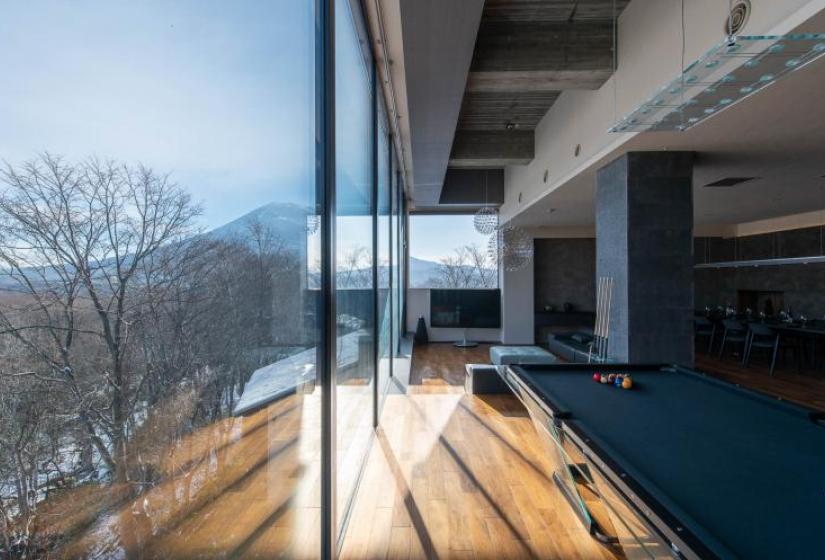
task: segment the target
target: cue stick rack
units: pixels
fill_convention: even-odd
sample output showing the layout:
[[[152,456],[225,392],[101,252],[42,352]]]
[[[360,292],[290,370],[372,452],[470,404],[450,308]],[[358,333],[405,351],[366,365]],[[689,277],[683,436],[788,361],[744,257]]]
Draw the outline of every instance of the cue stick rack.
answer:
[[[610,322],[610,313],[614,283],[614,279],[611,277],[598,277],[597,290],[596,321],[594,331],[594,338],[588,354],[588,363],[604,363],[608,357]]]

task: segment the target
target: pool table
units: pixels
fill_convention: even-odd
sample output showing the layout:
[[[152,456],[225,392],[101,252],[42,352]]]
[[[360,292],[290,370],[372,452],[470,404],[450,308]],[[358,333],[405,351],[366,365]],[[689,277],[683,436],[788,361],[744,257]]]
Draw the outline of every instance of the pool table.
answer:
[[[616,364],[512,365],[500,370],[505,382],[523,402],[554,458],[554,479],[593,534],[621,546],[627,557],[727,558],[825,558],[825,415],[681,367]],[[624,389],[593,382],[593,372],[630,373],[634,388]]]

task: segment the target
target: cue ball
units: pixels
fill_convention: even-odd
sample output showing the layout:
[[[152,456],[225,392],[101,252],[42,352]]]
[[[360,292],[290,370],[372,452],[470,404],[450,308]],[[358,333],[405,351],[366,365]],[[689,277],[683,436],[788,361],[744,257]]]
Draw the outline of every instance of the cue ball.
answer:
[[[600,378],[600,382],[603,384],[609,383],[608,382],[608,377],[606,374],[602,374]]]

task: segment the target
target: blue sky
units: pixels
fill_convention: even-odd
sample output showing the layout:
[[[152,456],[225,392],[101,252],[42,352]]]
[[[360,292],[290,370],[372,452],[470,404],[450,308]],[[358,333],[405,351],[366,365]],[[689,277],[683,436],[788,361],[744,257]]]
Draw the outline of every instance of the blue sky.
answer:
[[[16,165],[45,150],[75,160],[95,156],[148,165],[162,172],[171,172],[174,179],[204,205],[203,226],[215,227],[270,201],[310,204],[313,200],[314,134],[314,27],[311,1],[301,0],[258,1],[148,0],[133,2],[114,0],[32,1],[2,3],[0,65],[0,159]]]
[[[290,202],[310,206],[314,201],[314,5],[309,0],[143,0],[134,3],[121,0],[30,0],[23,2],[3,2],[0,23],[0,160],[16,165],[46,150],[78,161],[93,156],[133,163],[141,162],[160,172],[168,172],[205,207],[201,225],[212,229],[269,202]],[[339,214],[362,214],[368,210],[370,119],[370,79],[349,17],[339,17],[336,36],[338,60],[338,152]],[[411,232],[413,255],[435,261],[467,241],[485,245],[487,240],[474,232],[470,219],[451,216],[413,218]],[[368,220],[353,217],[339,221],[339,250],[367,243],[372,233]]]

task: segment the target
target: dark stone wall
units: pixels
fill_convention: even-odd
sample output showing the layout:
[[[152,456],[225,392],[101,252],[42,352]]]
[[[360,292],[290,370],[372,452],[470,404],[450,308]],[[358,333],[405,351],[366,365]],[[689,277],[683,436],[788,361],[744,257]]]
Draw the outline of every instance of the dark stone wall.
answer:
[[[779,258],[795,258],[825,255],[825,226],[818,226],[733,238],[711,237],[697,237],[694,243],[695,262],[699,264],[736,261],[759,260]]]
[[[612,295],[609,332],[610,339],[609,354],[618,361],[629,361],[630,351],[630,334],[628,302],[629,249],[628,244],[629,217],[628,206],[628,180],[629,166],[628,157],[624,156],[598,171],[596,195],[596,277],[611,276],[614,282]]]
[[[543,312],[546,305],[553,306],[556,311],[561,311],[565,303],[571,303],[576,311],[595,311],[596,241],[591,238],[555,238],[553,239],[535,239],[534,270],[535,308],[536,312]]]
[[[784,306],[792,310],[795,316],[804,315],[810,319],[822,319],[825,314],[825,263],[813,263],[807,265],[799,264],[789,265],[731,268],[703,268],[695,270],[695,302],[697,310],[701,310],[708,306],[725,305],[728,301],[736,306],[738,290],[770,291],[779,291],[784,293]]]
[[[615,281],[610,319],[610,355],[616,359],[639,363],[662,362],[689,364],[693,363],[693,265],[693,207],[692,192],[693,154],[688,152],[630,152],[599,170],[597,178],[596,209],[597,259],[597,276],[611,276]]]

